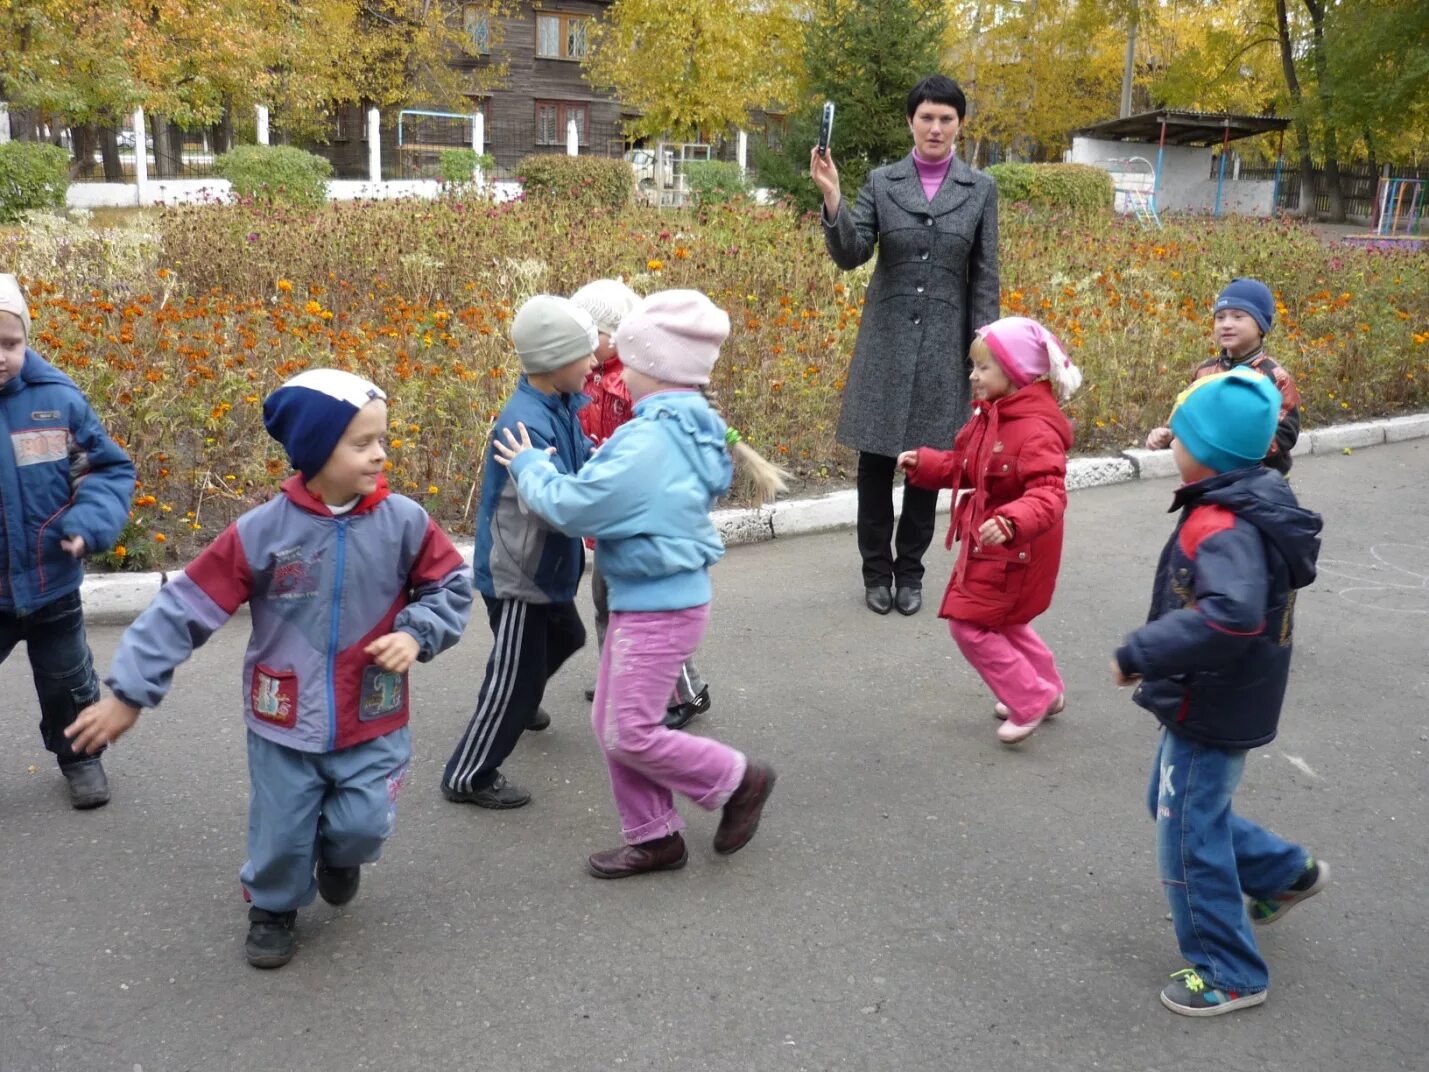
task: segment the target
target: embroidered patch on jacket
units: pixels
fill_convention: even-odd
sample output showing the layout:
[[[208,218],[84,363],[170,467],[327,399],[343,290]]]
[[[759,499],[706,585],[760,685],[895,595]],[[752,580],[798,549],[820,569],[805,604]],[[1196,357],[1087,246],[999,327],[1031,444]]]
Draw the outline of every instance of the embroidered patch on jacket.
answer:
[[[59,410],[43,410],[41,411],[33,411],[30,416],[32,420],[38,421],[57,420],[60,418],[61,414]]]
[[[319,588],[319,577],[325,549],[318,550],[309,558],[303,558],[303,547],[293,547],[275,552],[272,557],[272,579],[269,590],[270,598],[282,600],[303,600],[310,599],[317,595]]]
[[[364,668],[359,701],[359,720],[367,721],[383,718],[398,712],[403,708],[405,700],[405,676],[399,673],[385,670],[374,664]]]
[[[66,460],[69,454],[70,434],[67,428],[36,428],[11,433],[12,447],[16,465],[20,467]]]
[[[298,684],[296,673],[289,671],[278,671],[259,664],[254,669],[249,708],[257,719],[277,725],[292,727],[297,722]]]

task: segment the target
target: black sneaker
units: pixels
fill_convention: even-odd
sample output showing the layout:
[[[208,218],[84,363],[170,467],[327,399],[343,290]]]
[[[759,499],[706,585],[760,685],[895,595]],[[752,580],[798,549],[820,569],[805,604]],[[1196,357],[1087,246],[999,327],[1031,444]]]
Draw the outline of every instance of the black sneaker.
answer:
[[[663,720],[664,726],[671,729],[681,729],[695,717],[708,711],[712,707],[708,686],[705,686],[691,702],[674,705],[667,709],[667,713]]]
[[[1251,899],[1248,904],[1248,911],[1252,923],[1256,925],[1267,925],[1279,919],[1294,905],[1317,894],[1327,885],[1329,878],[1329,866],[1325,861],[1312,858],[1307,861],[1305,871],[1290,887],[1266,899]]]
[[[551,724],[551,717],[543,708],[538,707],[534,713],[527,718],[525,729],[530,731],[537,732],[546,730]]]
[[[259,969],[271,969],[283,966],[291,960],[295,951],[295,940],[294,931],[296,911],[273,913],[254,906],[249,909],[250,928],[245,946],[245,954],[249,964]]]
[[[479,807],[495,810],[507,810],[522,807],[530,802],[531,797],[529,792],[508,782],[503,775],[498,772],[492,782],[484,788],[464,791],[442,786],[442,794],[448,801],[473,804]]]
[[[360,866],[344,867],[328,867],[320,863],[317,868],[316,875],[319,894],[324,901],[333,906],[342,906],[353,900],[359,890],[361,870]]]
[[[99,760],[95,759],[61,767],[61,771],[67,782],[72,807],[79,810],[93,809],[107,804],[110,799],[110,791],[106,775]]]
[[[585,699],[589,702],[593,702],[594,700],[596,691],[594,687],[588,687],[584,692]]]

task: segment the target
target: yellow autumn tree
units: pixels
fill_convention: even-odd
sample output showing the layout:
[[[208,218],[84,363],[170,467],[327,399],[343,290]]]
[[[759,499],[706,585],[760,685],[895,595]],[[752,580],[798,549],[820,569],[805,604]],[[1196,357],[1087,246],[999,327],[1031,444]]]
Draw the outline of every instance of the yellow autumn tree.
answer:
[[[794,0],[684,0],[678,4],[663,0],[616,0],[604,21],[596,27],[585,65],[592,83],[612,90],[623,103],[641,112],[628,133],[636,136],[666,134],[679,138],[710,137],[745,121],[749,111],[792,100],[797,82],[803,33]]]

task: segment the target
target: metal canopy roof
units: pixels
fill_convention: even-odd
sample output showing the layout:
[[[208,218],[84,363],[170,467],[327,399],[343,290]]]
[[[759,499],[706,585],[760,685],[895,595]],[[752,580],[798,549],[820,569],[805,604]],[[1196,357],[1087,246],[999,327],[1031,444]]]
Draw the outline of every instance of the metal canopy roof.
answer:
[[[1077,134],[1105,139],[1147,142],[1160,142],[1164,123],[1166,144],[1186,146],[1207,146],[1220,144],[1228,138],[1232,141],[1264,133],[1282,131],[1289,126],[1290,119],[1276,116],[1256,116],[1163,109],[1106,121],[1078,130]]]

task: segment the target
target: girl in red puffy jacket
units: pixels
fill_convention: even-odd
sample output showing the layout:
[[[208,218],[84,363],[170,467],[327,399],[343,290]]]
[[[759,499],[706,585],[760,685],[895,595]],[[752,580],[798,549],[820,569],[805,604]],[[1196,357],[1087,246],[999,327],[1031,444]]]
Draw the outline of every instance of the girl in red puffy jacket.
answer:
[[[1054,335],[1034,320],[1010,316],[978,330],[970,351],[973,416],[957,435],[952,451],[923,448],[902,453],[897,461],[915,487],[952,489],[956,500],[947,545],[958,539],[962,547],[940,609],[960,650],[998,698],[994,713],[1005,720],[997,735],[1004,744],[1017,744],[1031,735],[1044,719],[1064,710],[1064,685],[1052,654],[1029,625],[1051,602],[1060,563],[1066,495],[1066,455],[1073,442],[1073,431],[1060,406],[1081,384],[1081,374]]]

